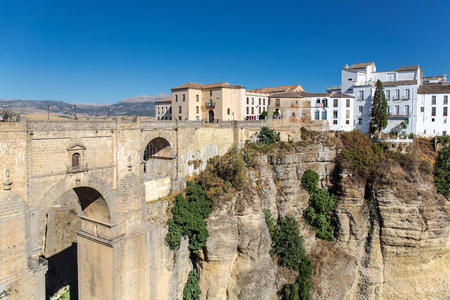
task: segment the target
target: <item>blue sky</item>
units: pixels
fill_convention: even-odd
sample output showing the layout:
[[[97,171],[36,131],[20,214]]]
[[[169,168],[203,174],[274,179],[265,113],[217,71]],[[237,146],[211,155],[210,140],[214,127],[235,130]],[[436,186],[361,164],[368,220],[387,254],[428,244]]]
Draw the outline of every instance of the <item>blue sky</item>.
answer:
[[[356,62],[375,61],[379,70],[405,65],[421,64],[426,76],[450,72],[450,0],[372,1],[182,1],[41,1],[0,0],[0,98],[19,99],[53,99],[71,102],[115,102],[125,97],[143,94],[153,95],[162,92],[169,92],[170,88],[189,81],[204,83],[226,81],[251,88],[300,83],[309,92],[322,92],[328,86],[340,83],[340,67]]]

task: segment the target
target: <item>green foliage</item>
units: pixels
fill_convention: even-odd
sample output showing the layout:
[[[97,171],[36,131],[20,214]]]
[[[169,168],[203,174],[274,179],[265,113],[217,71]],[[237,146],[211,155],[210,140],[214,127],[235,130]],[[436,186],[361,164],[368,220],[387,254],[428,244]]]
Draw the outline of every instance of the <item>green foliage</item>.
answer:
[[[446,146],[441,149],[436,160],[435,167],[435,184],[438,192],[446,197],[450,197],[450,146]]]
[[[312,170],[306,170],[301,179],[302,187],[306,189],[310,195],[309,205],[304,214],[306,221],[315,228],[317,236],[318,237],[324,240],[331,241],[334,239],[333,235],[334,229],[327,217],[328,213],[336,206],[336,201],[334,195],[330,194],[328,190],[318,187],[319,175]]]
[[[207,195],[212,199],[229,191],[231,187],[240,188],[246,180],[245,171],[246,165],[239,150],[235,147],[234,147],[223,156],[217,156],[210,159],[204,171],[199,175],[198,182],[206,192]]]
[[[199,277],[198,273],[196,269],[192,269],[189,274],[187,281],[184,287],[183,294],[183,300],[196,300],[200,299],[201,290],[200,289],[199,284],[198,286]]]
[[[439,136],[437,137],[438,143],[439,143],[443,145],[450,144],[450,136]]]
[[[372,101],[371,113],[370,128],[369,130],[372,135],[376,132],[380,132],[386,127],[388,122],[387,119],[387,107],[388,107],[386,98],[384,93],[384,89],[381,81],[379,79],[376,83],[376,88],[374,97]]]
[[[201,248],[205,246],[208,237],[208,233],[205,220],[209,215],[211,211],[211,202],[202,188],[198,185],[188,180],[187,187],[186,196],[179,194],[176,196],[174,205],[171,211],[173,215],[173,217],[167,221],[168,228],[168,232],[165,239],[166,243],[171,250],[175,250],[179,248],[182,236],[187,236],[189,239],[189,248],[193,253],[197,253]]]
[[[285,285],[283,289],[283,299],[289,300],[298,299],[311,299],[310,293],[311,291],[311,283],[310,278],[312,274],[312,263],[306,254],[303,244],[303,240],[300,234],[297,221],[291,217],[282,218],[278,224],[272,216],[269,210],[264,210],[265,218],[272,241],[272,245],[271,254],[279,256],[279,264],[298,271],[299,275],[294,283]]]
[[[280,133],[270,129],[267,127],[262,127],[257,137],[258,137],[258,143],[266,145],[268,145],[276,143],[280,141]]]
[[[268,115],[267,111],[264,111],[260,114],[259,119],[266,119],[267,115]]]
[[[286,284],[283,289],[283,300],[311,300],[311,294],[310,296],[312,286],[310,278],[312,274],[312,263],[310,259],[305,255],[300,262],[298,270],[299,274],[296,280],[293,284]]]
[[[317,189],[319,180],[319,175],[315,172],[312,170],[306,170],[303,175],[301,179],[301,184],[304,189],[310,193]]]

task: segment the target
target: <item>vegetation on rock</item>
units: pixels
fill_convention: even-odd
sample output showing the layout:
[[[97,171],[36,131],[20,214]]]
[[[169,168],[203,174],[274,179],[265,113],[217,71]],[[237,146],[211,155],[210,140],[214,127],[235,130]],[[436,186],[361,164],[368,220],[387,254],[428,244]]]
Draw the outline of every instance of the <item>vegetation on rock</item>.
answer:
[[[201,291],[198,283],[199,279],[199,277],[198,273],[196,269],[192,269],[189,274],[187,281],[184,287],[183,294],[183,300],[196,300],[200,299],[200,297]]]
[[[278,257],[278,262],[280,265],[299,272],[297,279],[294,283],[285,285],[283,289],[283,299],[289,300],[300,299],[310,299],[312,267],[312,262],[307,255],[303,245],[303,239],[300,234],[298,223],[294,218],[289,216],[282,218],[277,223],[272,216],[269,210],[264,210],[265,218],[272,241],[271,254]]]
[[[241,153],[236,147],[234,147],[223,156],[217,156],[210,159],[204,171],[199,175],[198,182],[204,189],[209,198],[213,199],[227,192],[232,188],[240,188],[246,180],[245,171],[246,166]]]
[[[265,145],[268,145],[276,143],[280,141],[280,133],[268,128],[269,127],[262,127],[257,137],[258,139],[258,143]]]
[[[331,224],[328,218],[328,214],[336,205],[335,197],[326,189],[318,187],[319,175],[312,170],[306,170],[301,179],[302,187],[310,194],[309,205],[305,212],[305,218],[308,223],[315,228],[317,236],[318,237],[324,240],[331,241],[334,239],[334,228]]]
[[[201,186],[190,181],[188,181],[186,195],[178,194],[175,199],[175,203],[171,211],[173,215],[173,217],[167,221],[168,231],[165,240],[168,246],[172,250],[177,250],[180,246],[182,236],[187,236],[189,239],[189,248],[193,253],[197,253],[201,248],[205,246],[208,236],[208,232],[205,219],[208,217],[211,211],[211,201],[203,190]]]
[[[450,197],[450,146],[446,146],[441,149],[436,160],[435,167],[435,184],[438,192],[446,197]]]

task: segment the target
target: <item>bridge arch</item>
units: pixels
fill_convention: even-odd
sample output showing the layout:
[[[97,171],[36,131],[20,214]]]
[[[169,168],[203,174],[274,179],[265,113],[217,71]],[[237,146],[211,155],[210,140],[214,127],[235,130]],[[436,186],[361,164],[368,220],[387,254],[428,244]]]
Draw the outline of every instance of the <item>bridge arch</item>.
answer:
[[[107,240],[112,235],[108,230],[114,226],[116,219],[113,207],[113,194],[110,188],[99,179],[92,175],[83,181],[72,178],[60,181],[50,188],[43,198],[44,208],[43,226],[41,230],[42,242],[41,255],[48,260],[48,270],[46,276],[46,282],[47,300],[60,289],[68,285],[70,286],[71,299],[77,299],[82,294],[86,297],[86,286],[90,286],[90,281],[94,277],[101,278],[104,271],[100,268],[85,269],[86,261],[95,266],[94,257],[98,260],[101,253],[92,250],[92,243],[96,243],[95,239]],[[107,289],[97,282],[95,293],[102,295]],[[84,238],[80,236],[81,233],[92,237],[89,245]],[[81,294],[77,295],[80,289]]]
[[[168,139],[164,137],[158,136],[154,137],[147,142],[141,154],[141,158],[143,166],[143,171],[146,179],[154,179],[166,177],[171,177],[173,172],[174,164],[175,153],[173,147],[173,143]]]

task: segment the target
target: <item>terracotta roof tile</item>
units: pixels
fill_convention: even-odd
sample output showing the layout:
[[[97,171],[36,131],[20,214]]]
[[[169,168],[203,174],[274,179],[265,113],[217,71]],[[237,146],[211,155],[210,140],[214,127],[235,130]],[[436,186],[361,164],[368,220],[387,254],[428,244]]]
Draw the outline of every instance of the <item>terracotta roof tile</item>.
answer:
[[[367,62],[363,63],[356,63],[350,66],[349,68],[352,69],[356,69],[365,68],[371,65],[374,65],[374,62]]]
[[[415,65],[413,66],[407,66],[399,67],[398,66],[397,71],[404,71],[417,70],[419,67],[419,65]]]
[[[426,83],[419,86],[417,93],[420,94],[450,94],[450,82],[446,83],[446,82],[442,83]]]
[[[275,93],[270,96],[272,98],[300,98],[317,97],[321,97],[340,98],[354,98],[354,96],[349,95],[341,93],[310,93],[303,91],[299,92],[293,92]]]
[[[399,81],[388,81],[382,82],[382,83],[384,87],[388,87],[404,85],[415,85],[417,84],[417,80],[403,80]]]
[[[297,84],[295,85],[280,86],[274,87],[262,88],[250,89],[247,91],[251,92],[264,93],[269,94],[273,93],[290,92],[300,92],[304,90],[300,84]]]
[[[186,89],[190,88],[195,89],[202,89],[219,88],[223,87],[226,88],[244,88],[243,86],[239,85],[231,85],[230,83],[226,82],[213,83],[207,84],[203,84],[191,82],[187,83],[171,89],[172,91],[175,90]]]

